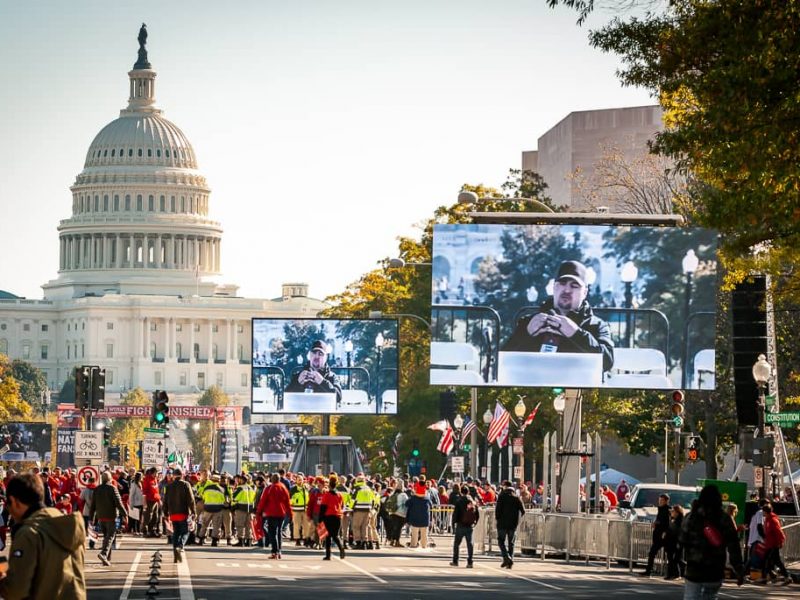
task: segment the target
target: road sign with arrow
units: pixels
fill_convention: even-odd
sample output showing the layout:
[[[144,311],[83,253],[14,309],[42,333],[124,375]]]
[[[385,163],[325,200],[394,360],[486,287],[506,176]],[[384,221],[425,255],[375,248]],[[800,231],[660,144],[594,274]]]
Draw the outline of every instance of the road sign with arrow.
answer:
[[[142,445],[142,465],[144,468],[153,467],[161,467],[164,465],[166,452],[166,445],[163,439],[144,439]]]

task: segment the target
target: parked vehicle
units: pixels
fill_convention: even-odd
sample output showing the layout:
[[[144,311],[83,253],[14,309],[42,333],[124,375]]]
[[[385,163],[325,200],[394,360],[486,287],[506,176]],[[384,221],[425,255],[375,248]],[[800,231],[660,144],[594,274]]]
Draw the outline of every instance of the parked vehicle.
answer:
[[[642,521],[654,521],[657,513],[659,495],[666,494],[670,497],[669,503],[671,507],[678,504],[684,507],[688,512],[691,508],[692,501],[698,497],[701,488],[694,486],[682,486],[673,484],[655,483],[639,483],[633,488],[630,501],[621,502],[617,510],[623,518]]]

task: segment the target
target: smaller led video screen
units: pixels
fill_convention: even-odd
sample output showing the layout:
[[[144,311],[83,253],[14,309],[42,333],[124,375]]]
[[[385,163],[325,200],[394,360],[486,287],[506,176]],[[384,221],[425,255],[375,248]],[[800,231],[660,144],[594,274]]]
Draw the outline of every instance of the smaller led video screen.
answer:
[[[699,228],[593,225],[443,224],[434,226],[431,299],[432,305],[431,384],[449,385],[647,389],[715,389],[715,318],[717,287],[717,232]]]
[[[356,414],[387,415],[398,414],[398,325],[396,319],[309,319],[253,318],[252,323],[252,361],[251,410],[253,414]]]
[[[305,424],[270,423],[272,424],[253,424],[249,426],[249,436],[248,457],[251,462],[275,464],[291,464],[294,459],[296,450],[302,436],[311,434],[311,425]]]
[[[51,460],[52,452],[51,446],[52,442],[52,425],[43,423],[10,422],[0,425],[0,461],[18,462],[31,461],[47,462]]]

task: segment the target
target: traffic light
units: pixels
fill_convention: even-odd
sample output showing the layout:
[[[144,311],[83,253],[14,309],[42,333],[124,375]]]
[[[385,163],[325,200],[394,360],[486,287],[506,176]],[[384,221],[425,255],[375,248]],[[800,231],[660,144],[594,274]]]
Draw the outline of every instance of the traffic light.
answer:
[[[684,420],[683,413],[684,415],[684,403],[685,395],[682,390],[674,390],[671,395],[671,407],[670,407],[672,418],[671,416],[674,429],[678,430],[683,426]]]
[[[108,462],[115,462],[119,464],[121,455],[121,450],[120,446],[108,446]]]
[[[413,442],[412,449],[411,453],[412,457],[417,458],[420,456],[420,451],[418,445],[418,439],[414,439]]]
[[[103,430],[103,446],[107,449],[110,445],[110,435],[111,437],[110,427],[108,423],[104,426]]]
[[[130,460],[130,451],[129,447],[126,445],[122,447],[122,462],[126,464],[131,461]]]
[[[76,408],[83,410],[89,408],[90,369],[87,367],[75,367],[75,400],[74,404]]]
[[[100,410],[104,408],[105,386],[105,378],[106,370],[98,367],[93,367],[91,370],[91,399],[90,406],[92,410]]]
[[[157,391],[154,395],[154,404],[153,419],[156,425],[157,426],[166,429],[169,423],[169,399],[166,392],[162,390],[163,391]]]
[[[699,455],[697,445],[697,437],[689,437],[689,445],[687,449],[687,460],[691,462],[696,462]]]

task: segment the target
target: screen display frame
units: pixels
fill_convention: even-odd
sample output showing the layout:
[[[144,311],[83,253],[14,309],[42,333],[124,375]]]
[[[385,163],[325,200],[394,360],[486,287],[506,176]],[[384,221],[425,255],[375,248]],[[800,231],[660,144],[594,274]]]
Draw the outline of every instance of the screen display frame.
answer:
[[[399,407],[399,320],[391,317],[374,319],[340,318],[251,317],[250,398],[251,415],[352,415],[397,416]],[[292,377],[311,361],[311,346],[321,334],[324,330],[323,338],[329,349],[325,363],[336,373],[341,385],[341,396],[337,393],[307,393],[309,407],[302,406],[306,390],[288,390],[293,384]],[[272,349],[274,340],[285,341],[285,337],[276,336],[265,340],[258,340],[263,323],[270,323],[276,330],[290,323],[306,326],[317,325],[318,333],[298,332],[298,339],[303,339],[308,350],[303,352],[294,347],[296,343],[274,355]],[[337,323],[354,334],[349,352],[337,328]],[[376,331],[383,335],[383,345],[379,352]],[[376,384],[375,373],[380,373]],[[359,333],[358,325],[364,328]]]
[[[715,363],[718,232],[696,227],[660,227],[637,225],[468,223],[470,224],[434,224],[431,291],[431,384],[479,387],[564,387],[590,389],[665,390],[672,389],[716,389]],[[588,372],[583,354],[590,350],[561,336],[564,345],[550,344],[553,355],[536,361],[542,350],[543,316],[534,322],[535,314],[547,310],[566,318],[569,313],[553,303],[553,289],[570,278],[579,281],[595,316],[607,322],[612,340],[611,361],[604,360],[601,373]],[[510,342],[522,324],[530,325],[532,341],[528,346]],[[557,277],[565,262],[572,260],[581,264],[570,271],[565,265],[564,277]],[[570,326],[554,318],[549,327]],[[577,317],[581,304],[570,313]]]

